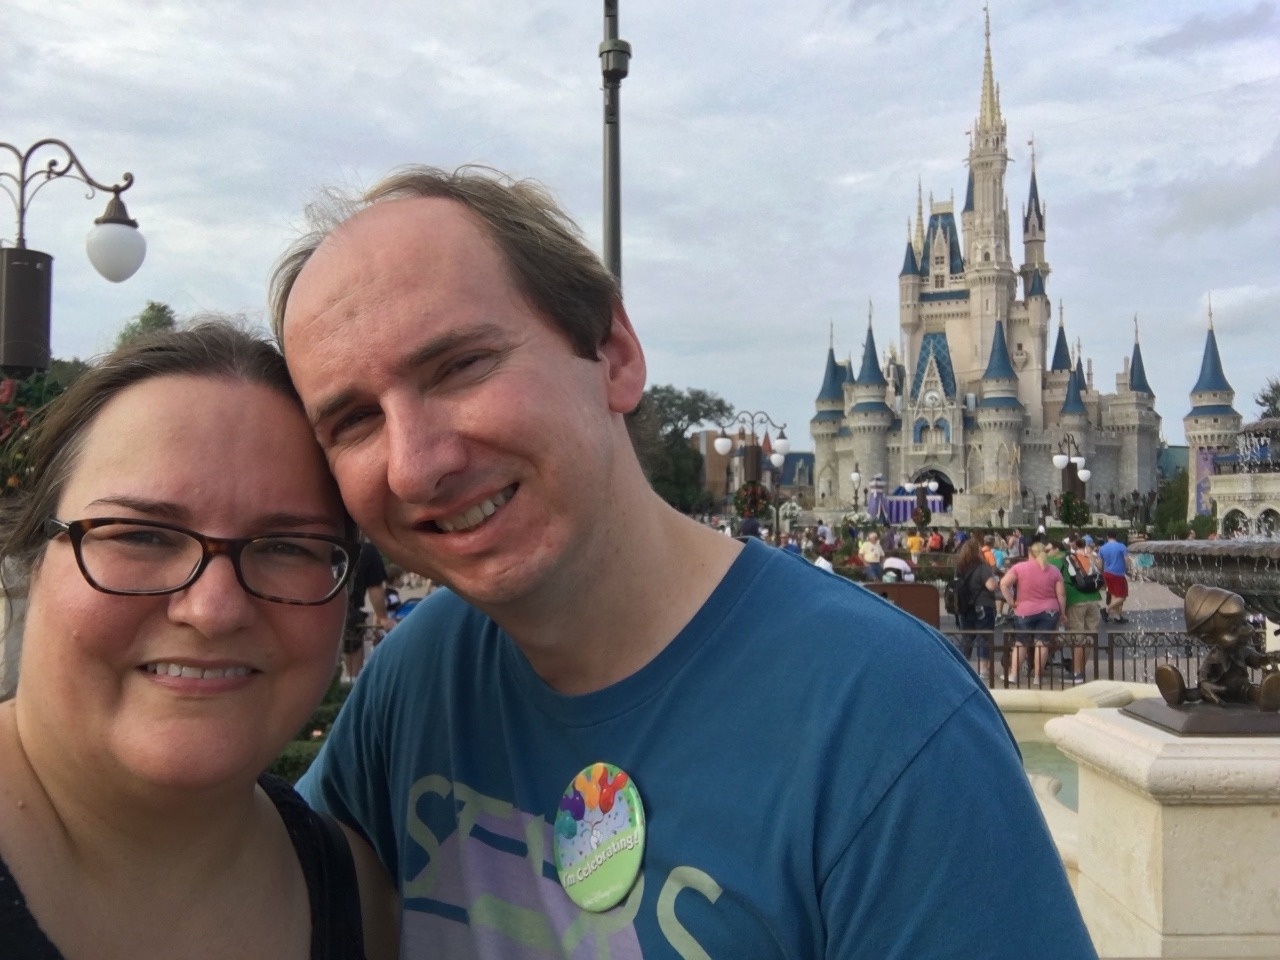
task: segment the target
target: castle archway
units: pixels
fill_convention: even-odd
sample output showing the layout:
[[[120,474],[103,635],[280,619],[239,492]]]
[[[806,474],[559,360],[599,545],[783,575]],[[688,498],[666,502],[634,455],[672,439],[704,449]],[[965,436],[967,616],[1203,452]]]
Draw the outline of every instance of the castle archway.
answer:
[[[951,512],[953,500],[956,489],[949,476],[943,471],[932,468],[926,468],[910,478],[915,484],[927,486],[932,480],[939,485],[935,495],[943,497],[944,511]]]

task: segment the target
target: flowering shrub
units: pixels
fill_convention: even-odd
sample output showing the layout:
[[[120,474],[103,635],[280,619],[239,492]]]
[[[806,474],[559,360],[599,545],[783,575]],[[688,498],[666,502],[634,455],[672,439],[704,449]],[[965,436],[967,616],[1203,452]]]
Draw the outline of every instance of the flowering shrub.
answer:
[[[23,380],[7,379],[0,380],[0,476],[3,480],[0,496],[11,495],[21,489],[28,475],[28,469],[25,463],[31,423],[41,408],[63,390],[63,386],[49,379],[47,373],[37,373]]]
[[[1073,493],[1067,492],[1055,499],[1056,517],[1067,527],[1075,529],[1089,524],[1091,519],[1091,513],[1086,500],[1078,497]]]

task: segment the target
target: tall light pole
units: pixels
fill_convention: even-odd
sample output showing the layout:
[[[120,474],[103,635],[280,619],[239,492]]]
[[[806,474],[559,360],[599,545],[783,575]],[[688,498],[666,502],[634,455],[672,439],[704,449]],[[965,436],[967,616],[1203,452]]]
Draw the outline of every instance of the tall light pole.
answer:
[[[773,444],[774,452],[771,457],[771,463],[776,471],[771,498],[774,507],[775,519],[774,524],[775,544],[780,543],[780,525],[777,504],[782,468],[791,445],[785,433],[786,424],[777,425],[765,411],[740,411],[718,425],[721,432],[714,442],[714,449],[723,456],[729,454],[733,447],[733,441],[725,431],[735,425],[739,426],[738,433],[744,447],[743,482],[760,482],[760,440],[757,429],[762,436],[770,425],[779,431],[778,438]]]
[[[599,47],[604,90],[604,158],[603,181],[604,205],[604,262],[620,285],[622,277],[621,260],[620,183],[620,84],[628,73],[631,50],[630,44],[618,38],[618,0],[604,0],[604,38]]]
[[[87,255],[97,271],[112,283],[126,280],[138,270],[145,255],[145,242],[119,196],[133,184],[133,175],[126,172],[121,183],[109,185],[94,180],[69,146],[59,139],[42,139],[23,152],[10,143],[0,142],[0,148],[17,159],[17,173],[0,171],[0,188],[10,195],[17,211],[17,237],[14,247],[0,247],[0,368],[17,377],[48,369],[50,362],[50,327],[53,256],[26,246],[25,218],[30,201],[51,180],[67,177],[90,186],[90,197],[95,190],[109,191],[113,196],[87,237]],[[56,155],[41,165],[31,164],[34,155],[52,150]]]

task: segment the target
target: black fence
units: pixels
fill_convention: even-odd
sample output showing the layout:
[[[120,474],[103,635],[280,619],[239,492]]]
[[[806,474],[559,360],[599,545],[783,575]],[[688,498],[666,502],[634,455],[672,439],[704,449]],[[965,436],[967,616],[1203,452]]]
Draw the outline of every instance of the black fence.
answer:
[[[1088,680],[1101,679],[1154,684],[1155,669],[1166,662],[1178,668],[1189,684],[1195,684],[1202,659],[1210,647],[1182,631],[1148,629],[1125,631],[1112,627],[1091,633],[1017,631],[1011,627],[984,631],[970,631],[945,627],[941,630],[966,656],[970,664],[991,688],[1065,689]],[[1016,674],[1011,670],[1015,652],[1020,663]]]

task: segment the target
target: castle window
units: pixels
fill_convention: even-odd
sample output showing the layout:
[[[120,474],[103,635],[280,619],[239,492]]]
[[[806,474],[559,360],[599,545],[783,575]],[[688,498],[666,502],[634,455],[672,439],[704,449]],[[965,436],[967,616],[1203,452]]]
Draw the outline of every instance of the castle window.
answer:
[[[989,262],[991,259],[990,251],[984,251],[983,260]]]
[[[934,287],[938,289],[943,288],[944,284],[944,277],[940,274],[934,276]]]

